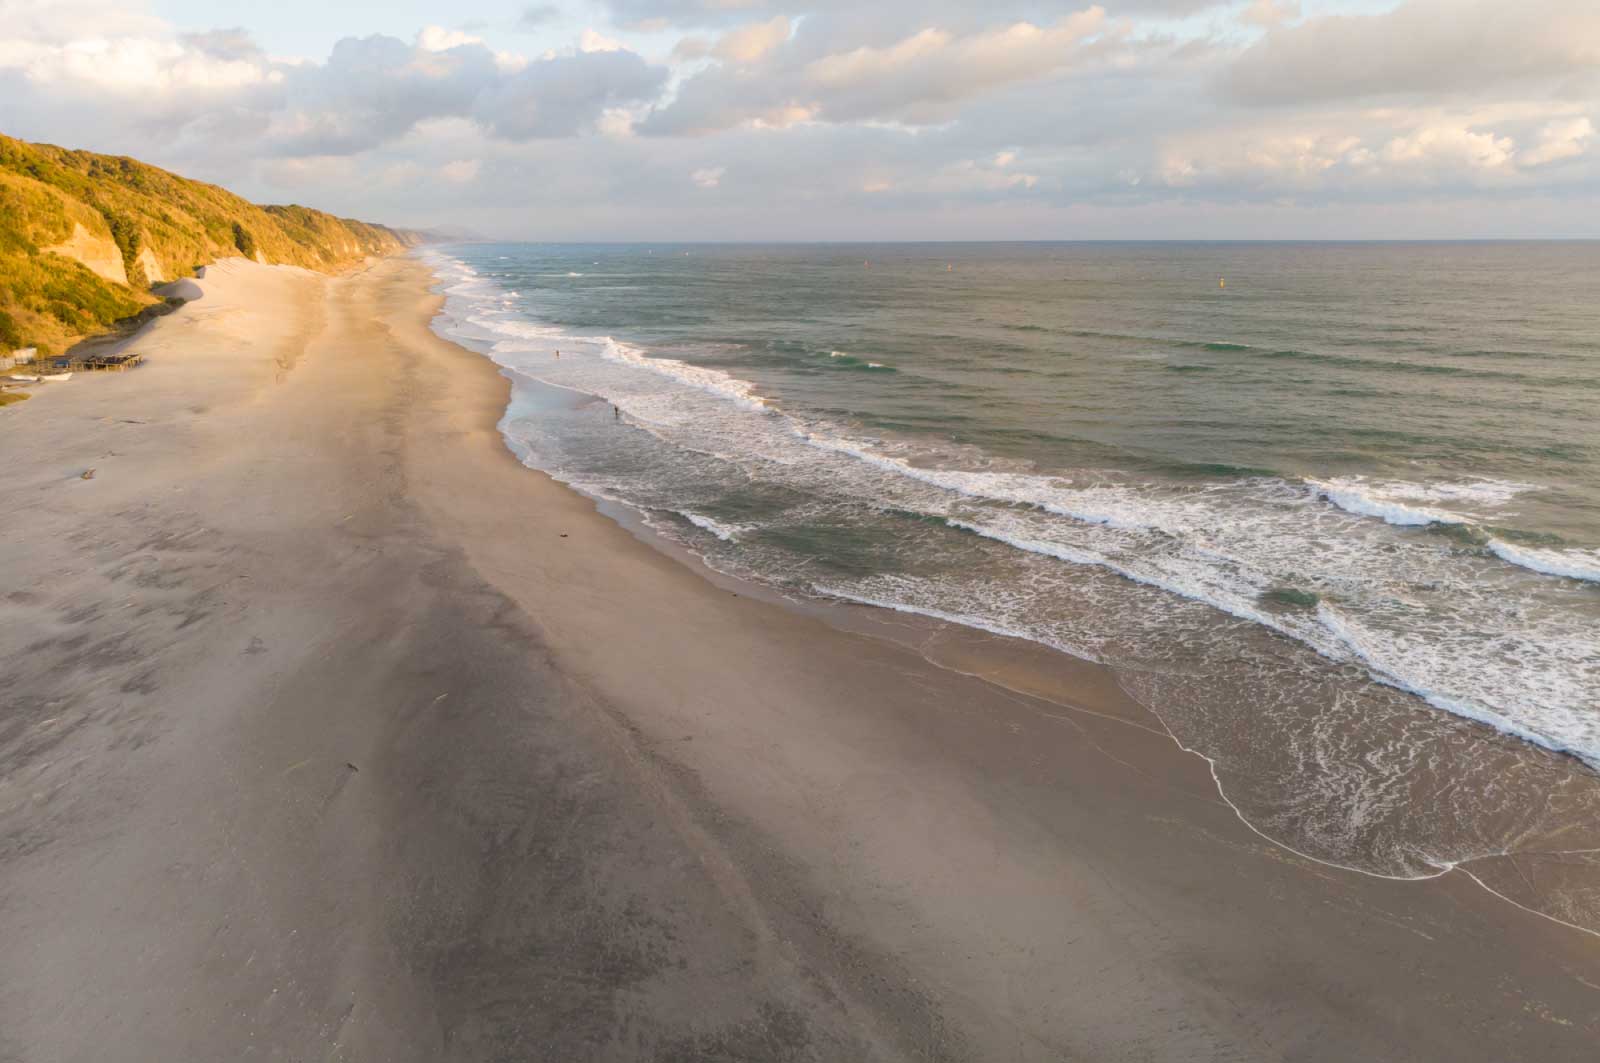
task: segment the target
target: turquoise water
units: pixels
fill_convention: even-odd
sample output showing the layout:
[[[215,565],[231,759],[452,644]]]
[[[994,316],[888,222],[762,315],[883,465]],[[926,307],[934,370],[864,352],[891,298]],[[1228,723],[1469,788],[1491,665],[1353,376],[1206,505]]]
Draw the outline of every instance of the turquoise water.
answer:
[[[1413,776],[1449,750],[1463,778],[1506,755],[1503,735],[1600,765],[1600,307],[1600,245],[1577,243],[1408,245],[1076,244],[766,246],[462,245],[427,252],[450,296],[438,330],[489,354],[519,382],[503,431],[525,460],[594,495],[621,501],[719,570],[799,595],[831,597],[952,619],[1104,662],[1188,744],[1272,797],[1254,819],[1343,853],[1359,809],[1362,861],[1391,873],[1423,873],[1461,858],[1460,846],[1443,853],[1386,824],[1416,814],[1455,824],[1433,834],[1456,837],[1471,814],[1442,795],[1420,812]],[[1497,795],[1500,816],[1527,819],[1532,784]],[[551,386],[597,401],[535,402]],[[1266,743],[1274,752],[1245,764],[1238,749]]]

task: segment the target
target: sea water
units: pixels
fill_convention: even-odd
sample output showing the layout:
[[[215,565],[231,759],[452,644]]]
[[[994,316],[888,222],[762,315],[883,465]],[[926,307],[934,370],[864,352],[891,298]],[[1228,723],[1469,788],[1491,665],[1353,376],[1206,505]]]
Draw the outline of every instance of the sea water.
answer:
[[[627,506],[717,570],[791,593],[910,611],[1032,641],[1109,665],[1185,746],[1209,758],[1229,799],[1258,830],[1316,857],[1390,875],[1427,875],[1551,829],[1552,794],[1587,802],[1600,754],[1600,244],[1580,243],[1390,244],[1036,244],[978,245],[454,245],[424,251],[449,297],[435,328],[504,365],[517,386],[502,431],[519,456],[583,491]],[[553,387],[594,401],[534,403],[535,390]]]

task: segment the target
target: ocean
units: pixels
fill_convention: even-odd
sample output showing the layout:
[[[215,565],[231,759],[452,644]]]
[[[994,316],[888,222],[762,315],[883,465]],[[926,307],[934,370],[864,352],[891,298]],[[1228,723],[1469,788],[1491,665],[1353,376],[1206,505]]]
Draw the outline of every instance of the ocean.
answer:
[[[718,571],[792,597],[880,606],[1016,637],[1106,665],[1183,745],[1208,758],[1226,799],[1261,834],[1319,860],[1395,877],[1429,877],[1600,812],[1600,301],[1600,245],[1589,243],[1351,244],[488,245],[439,246],[423,252],[449,298],[434,328],[500,363],[515,383],[502,431],[521,459],[588,494],[620,505]]]

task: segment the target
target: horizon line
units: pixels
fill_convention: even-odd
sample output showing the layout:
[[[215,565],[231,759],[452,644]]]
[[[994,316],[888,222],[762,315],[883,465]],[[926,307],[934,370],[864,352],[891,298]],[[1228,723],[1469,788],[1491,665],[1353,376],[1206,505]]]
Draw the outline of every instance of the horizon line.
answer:
[[[634,246],[657,245],[732,246],[859,246],[893,244],[904,245],[961,245],[1016,244],[1032,245],[1077,244],[1369,244],[1379,245],[1436,244],[1600,243],[1600,236],[1562,237],[1496,237],[1334,238],[1326,237],[1242,238],[1219,237],[1207,238],[1058,238],[1036,239],[999,238],[933,239],[736,239],[718,240],[696,239],[555,239],[460,236],[440,238],[429,242],[436,244],[537,244],[553,246]]]

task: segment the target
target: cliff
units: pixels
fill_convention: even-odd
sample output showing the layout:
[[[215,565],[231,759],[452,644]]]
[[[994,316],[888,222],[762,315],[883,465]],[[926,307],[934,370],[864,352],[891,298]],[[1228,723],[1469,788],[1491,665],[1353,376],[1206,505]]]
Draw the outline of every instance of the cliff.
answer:
[[[371,257],[395,253],[421,241],[417,234],[334,216],[302,206],[257,206],[217,186],[190,180],[129,158],[74,151],[0,136],[0,349],[29,346],[57,352],[75,339],[159,308],[161,301],[148,291],[151,285],[194,274],[195,267],[239,254],[265,263],[294,265],[330,272],[352,267]]]

